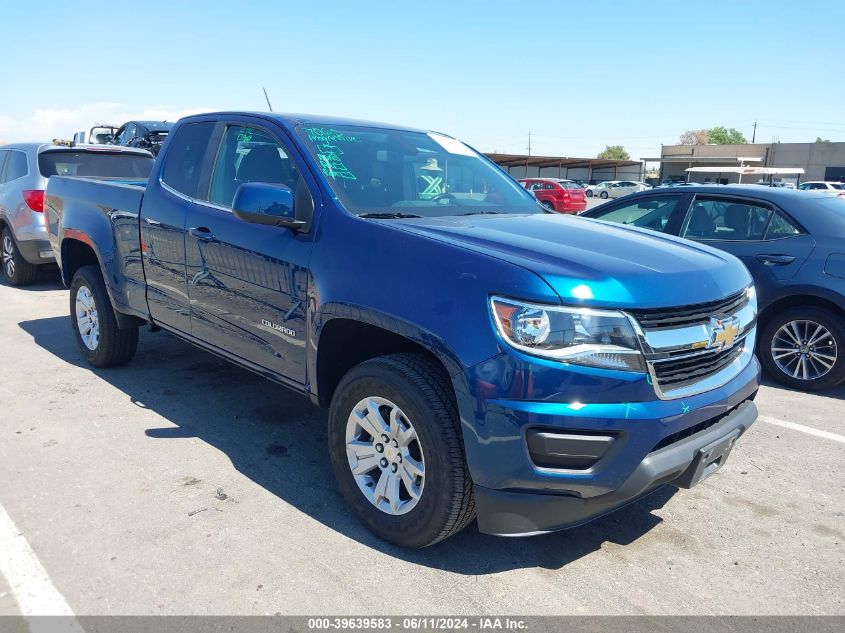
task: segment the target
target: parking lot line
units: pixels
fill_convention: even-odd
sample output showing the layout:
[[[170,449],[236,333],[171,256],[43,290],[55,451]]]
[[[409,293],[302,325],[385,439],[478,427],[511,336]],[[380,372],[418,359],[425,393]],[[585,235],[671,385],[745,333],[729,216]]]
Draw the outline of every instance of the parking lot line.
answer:
[[[0,504],[0,571],[6,580],[19,609],[24,616],[74,616],[70,607],[51,581],[46,571],[23,535],[12,521],[4,507]],[[83,631],[75,620],[63,622],[62,632]]]
[[[798,431],[837,442],[845,444],[845,436],[817,429],[803,425],[767,416],[760,416],[759,419],[765,422],[786,428]]]

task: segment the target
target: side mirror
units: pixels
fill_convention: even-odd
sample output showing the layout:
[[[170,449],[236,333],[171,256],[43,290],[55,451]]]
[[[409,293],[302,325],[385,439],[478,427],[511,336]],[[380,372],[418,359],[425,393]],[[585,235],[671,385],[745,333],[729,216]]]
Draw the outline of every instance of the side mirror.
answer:
[[[244,222],[274,226],[297,230],[307,226],[305,221],[296,219],[294,208],[294,195],[290,188],[285,185],[255,182],[257,183],[245,183],[239,186],[236,192],[233,203],[233,215]]]

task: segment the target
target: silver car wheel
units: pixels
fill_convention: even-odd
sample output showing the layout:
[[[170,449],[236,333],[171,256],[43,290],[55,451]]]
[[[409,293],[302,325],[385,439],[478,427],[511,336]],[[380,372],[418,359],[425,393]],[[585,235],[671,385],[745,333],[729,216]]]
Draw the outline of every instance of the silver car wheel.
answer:
[[[93,295],[89,289],[85,285],[78,287],[75,303],[76,323],[84,344],[90,351],[96,351],[99,344],[99,323],[97,310]]]
[[[2,250],[2,262],[5,273],[8,278],[14,278],[16,268],[14,258],[14,245],[10,235],[6,234],[3,239]]]
[[[838,354],[836,341],[830,331],[822,325],[810,320],[793,320],[781,326],[772,338],[771,347],[772,358],[779,369],[786,374],[796,379],[809,381],[818,379],[826,375],[836,365]]]
[[[419,438],[413,426],[407,417],[395,403],[381,397],[371,396],[361,400],[350,413],[346,427],[346,448],[349,467],[360,490],[372,505],[388,515],[404,515],[415,507],[421,497],[425,483],[425,462]]]

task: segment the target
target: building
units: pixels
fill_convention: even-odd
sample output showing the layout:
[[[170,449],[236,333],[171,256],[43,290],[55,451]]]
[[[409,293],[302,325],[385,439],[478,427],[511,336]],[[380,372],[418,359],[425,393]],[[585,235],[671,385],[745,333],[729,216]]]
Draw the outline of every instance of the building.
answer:
[[[756,182],[760,177],[750,177],[735,173],[720,173],[713,171],[706,173],[688,173],[687,169],[693,167],[711,167],[724,166],[734,168],[741,167],[802,168],[804,175],[776,177],[787,181],[828,180],[845,181],[845,142],[826,142],[822,143],[789,143],[714,145],[663,145],[660,158],[644,158],[644,162],[660,162],[660,180],[688,180],[696,182],[719,182],[726,184],[740,182]]]
[[[528,178],[555,178],[577,180],[583,182],[594,183],[609,180],[641,180],[643,167],[642,162],[630,160],[612,160],[581,158],[538,156],[491,153],[485,155],[502,167],[515,179]]]

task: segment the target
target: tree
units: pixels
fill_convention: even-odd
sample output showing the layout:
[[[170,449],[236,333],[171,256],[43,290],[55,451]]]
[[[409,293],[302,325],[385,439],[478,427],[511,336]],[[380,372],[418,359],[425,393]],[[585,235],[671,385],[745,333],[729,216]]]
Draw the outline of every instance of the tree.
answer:
[[[727,129],[721,125],[707,130],[708,142],[712,144],[744,144],[748,142],[742,133],[734,128]]]
[[[830,143],[830,140],[828,139],[822,139],[821,137],[817,137],[815,141],[817,143]]]
[[[597,157],[598,159],[613,160],[630,160],[630,156],[621,145],[617,145],[613,146],[606,146],[605,150],[599,153]]]
[[[704,145],[709,142],[708,131],[703,129],[701,130],[688,130],[681,135],[679,140],[681,145]]]

